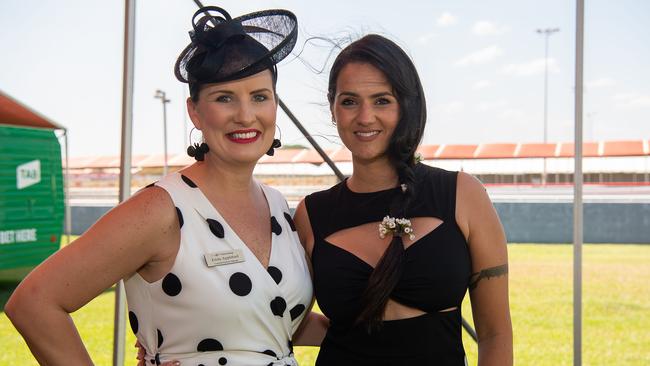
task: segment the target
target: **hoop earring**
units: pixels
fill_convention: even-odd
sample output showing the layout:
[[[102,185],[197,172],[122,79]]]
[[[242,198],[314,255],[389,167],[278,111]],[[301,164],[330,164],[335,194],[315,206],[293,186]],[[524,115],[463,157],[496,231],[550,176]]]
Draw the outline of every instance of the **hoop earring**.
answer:
[[[266,151],[266,155],[271,156],[273,156],[275,151],[275,148],[278,148],[282,146],[281,141],[279,138],[274,138],[274,139],[271,146],[267,152]],[[276,124],[276,127],[279,132],[279,136],[281,139],[281,131],[279,127],[280,126]]]
[[[196,143],[192,143],[192,134],[196,128],[194,127],[190,130],[189,139],[190,144],[187,149],[187,153],[190,157],[194,157],[198,161],[203,161],[206,153],[209,151],[209,147],[206,142]]]

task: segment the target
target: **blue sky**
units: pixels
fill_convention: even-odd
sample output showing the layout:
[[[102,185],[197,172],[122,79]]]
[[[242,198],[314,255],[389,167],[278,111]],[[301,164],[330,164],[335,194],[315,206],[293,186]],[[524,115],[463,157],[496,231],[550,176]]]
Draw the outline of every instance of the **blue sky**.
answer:
[[[413,58],[425,87],[429,116],[424,143],[541,142],[543,137],[544,37],[534,32],[538,28],[557,27],[561,30],[550,37],[549,60],[548,141],[569,141],[573,139],[575,2],[565,0],[417,1],[276,1],[203,1],[207,4],[222,6],[235,16],[261,9],[286,8],[298,16],[300,37],[295,53],[305,47],[300,59],[291,56],[280,65],[278,94],[325,147],[338,144],[325,100],[327,73],[314,73],[305,63],[317,68],[327,64],[327,54],[332,48],[323,43],[304,43],[309,36],[344,37],[376,32],[397,41]],[[0,4],[0,89],[69,129],[71,156],[119,154],[120,136],[124,1],[75,0],[26,2],[21,0],[3,0]],[[585,74],[585,140],[650,139],[650,2],[639,0],[588,0],[586,5]],[[138,153],[162,153],[162,105],[153,95],[160,88],[168,94],[168,141],[170,153],[183,152],[187,144],[185,108],[186,86],[175,80],[172,69],[177,56],[189,41],[190,17],[197,8],[192,0],[137,0],[137,9],[133,152]],[[278,117],[284,143],[309,144],[280,110]]]

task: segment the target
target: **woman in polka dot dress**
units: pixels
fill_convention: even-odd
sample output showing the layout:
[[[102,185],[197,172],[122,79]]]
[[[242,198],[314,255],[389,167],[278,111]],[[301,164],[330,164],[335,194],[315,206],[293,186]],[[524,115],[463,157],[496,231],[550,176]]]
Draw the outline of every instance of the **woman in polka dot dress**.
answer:
[[[16,290],[7,304],[6,313],[24,337],[37,360],[42,364],[91,365],[92,361],[84,347],[69,315],[119,279],[125,279],[131,327],[145,351],[143,362],[154,365],[175,359],[185,365],[215,366],[220,365],[297,365],[291,344],[319,344],[324,334],[323,318],[311,313],[312,291],[308,265],[286,202],[279,192],[256,181],[252,175],[256,162],[279,145],[274,139],[278,98],[275,93],[277,73],[275,64],[288,55],[296,42],[296,16],[284,10],[270,10],[249,14],[233,19],[221,8],[207,7],[194,14],[190,45],[181,53],[174,68],[178,79],[189,84],[188,112],[195,127],[202,132],[204,143],[190,147],[187,152],[198,161],[179,172],[168,175],[110,211],[80,238],[51,257],[31,273]],[[308,331],[298,330],[301,324],[312,323]]]

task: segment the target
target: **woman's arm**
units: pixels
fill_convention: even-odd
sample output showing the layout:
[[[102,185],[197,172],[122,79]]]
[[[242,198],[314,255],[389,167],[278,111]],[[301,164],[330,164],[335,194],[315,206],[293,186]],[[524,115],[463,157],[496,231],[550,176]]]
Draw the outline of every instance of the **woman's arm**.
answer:
[[[320,346],[325,336],[330,320],[321,314],[310,311],[303,320],[300,326],[294,336],[294,344],[301,346]],[[313,275],[310,258],[314,243],[314,238],[309,218],[307,213],[304,199],[298,204],[294,216],[294,220],[301,243],[305,249],[306,259],[312,278]],[[309,310],[313,307],[314,301],[312,300]]]
[[[469,287],[473,318],[478,337],[478,366],[507,366],[513,364],[512,338],[512,328],[509,309],[508,292],[508,266],[506,240],[502,226],[485,189],[479,181],[470,175],[459,172],[457,184],[457,204],[456,219],[467,240],[472,260],[473,273],[470,279]]]
[[[305,316],[305,317],[294,335],[293,343],[297,346],[320,346],[325,336],[330,321],[324,315],[311,311]]]
[[[23,337],[39,363],[49,365],[90,365],[92,362],[68,313],[74,312],[120,279],[126,278],[148,263],[158,260],[170,252],[170,238],[179,237],[178,223],[171,199],[163,189],[153,187],[143,191],[116,207],[104,216],[82,236],[69,245],[55,253],[30,273],[15,290],[5,306],[6,314]]]

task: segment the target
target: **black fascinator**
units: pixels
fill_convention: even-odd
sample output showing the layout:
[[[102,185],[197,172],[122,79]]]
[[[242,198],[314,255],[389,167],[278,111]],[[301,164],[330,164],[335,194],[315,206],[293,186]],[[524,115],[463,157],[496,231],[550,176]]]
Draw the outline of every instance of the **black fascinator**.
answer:
[[[265,10],[241,16],[233,19],[224,9],[214,6],[208,6],[197,10],[192,19],[193,29],[190,33],[191,42],[182,52],[176,62],[174,72],[178,80],[185,83],[196,84],[213,83],[234,80],[249,76],[273,67],[290,53],[296,43],[297,35],[297,20],[294,14],[285,10]]]

